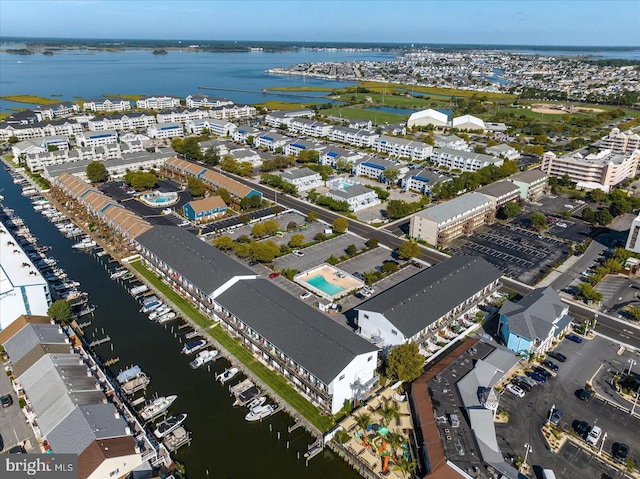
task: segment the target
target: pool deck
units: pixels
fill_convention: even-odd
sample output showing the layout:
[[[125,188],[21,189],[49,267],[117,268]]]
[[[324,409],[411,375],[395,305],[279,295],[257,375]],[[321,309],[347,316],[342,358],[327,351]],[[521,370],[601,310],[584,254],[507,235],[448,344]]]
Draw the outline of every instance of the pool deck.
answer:
[[[323,298],[333,301],[335,298],[343,296],[356,289],[361,287],[365,284],[360,280],[345,272],[337,268],[327,264],[317,266],[297,275],[294,279],[295,282],[312,291]],[[322,276],[326,282],[344,288],[335,295],[331,295],[314,286],[307,281],[316,276]]]

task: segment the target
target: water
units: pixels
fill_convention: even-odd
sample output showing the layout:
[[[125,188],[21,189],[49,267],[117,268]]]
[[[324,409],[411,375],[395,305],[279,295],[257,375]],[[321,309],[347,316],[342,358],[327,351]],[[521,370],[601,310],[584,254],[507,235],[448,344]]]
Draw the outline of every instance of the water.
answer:
[[[339,293],[345,289],[341,286],[330,283],[321,275],[317,275],[306,280],[306,282],[318,289],[329,295],[333,296]]]
[[[342,88],[350,83],[292,76],[270,75],[264,72],[270,68],[314,61],[389,60],[394,58],[393,53],[377,52],[303,51],[276,53],[259,52],[243,53],[221,53],[195,52],[172,50],[166,55],[154,55],[149,50],[126,50],[122,52],[68,50],[49,56],[40,54],[26,55],[14,55],[0,52],[0,91],[2,96],[25,94],[49,97],[56,94],[60,101],[95,98],[105,94],[140,95],[164,94],[185,97],[191,94],[203,93],[228,98],[237,103],[261,103],[268,100],[295,102],[328,101],[323,98],[328,92],[300,92],[301,98],[271,94],[208,90],[198,90],[199,86],[247,90],[259,92],[264,88],[297,86],[302,85],[315,87]],[[24,104],[17,104],[0,100],[0,109],[5,110],[17,106],[25,108]],[[282,92],[291,95],[297,92]]]
[[[188,478],[247,478],[251,477],[272,478],[344,478],[355,479],[359,476],[341,460],[328,450],[312,459],[307,469],[302,456],[313,439],[300,427],[289,435],[286,428],[294,422],[281,411],[260,423],[248,423],[243,419],[247,409],[232,406],[233,401],[227,389],[214,380],[214,374],[222,371],[230,365],[223,359],[207,367],[193,371],[188,365],[191,358],[180,353],[182,345],[172,332],[178,326],[170,324],[158,325],[139,312],[140,306],[117,282],[110,280],[100,261],[107,257],[96,258],[87,253],[71,251],[72,241],[63,237],[54,226],[32,208],[30,201],[20,195],[20,187],[14,184],[4,168],[0,168],[0,194],[5,196],[4,205],[14,209],[21,216],[42,245],[52,245],[51,256],[59,260],[59,264],[71,278],[81,282],[80,288],[90,294],[91,302],[97,306],[91,326],[85,332],[91,340],[109,335],[113,341],[96,348],[103,361],[118,356],[121,361],[111,368],[115,374],[133,364],[138,364],[151,377],[151,384],[146,396],[178,394],[178,398],[170,410],[175,413],[187,412],[186,427],[193,432],[193,443],[179,450],[177,458],[186,465]],[[285,447],[290,440],[290,449]]]

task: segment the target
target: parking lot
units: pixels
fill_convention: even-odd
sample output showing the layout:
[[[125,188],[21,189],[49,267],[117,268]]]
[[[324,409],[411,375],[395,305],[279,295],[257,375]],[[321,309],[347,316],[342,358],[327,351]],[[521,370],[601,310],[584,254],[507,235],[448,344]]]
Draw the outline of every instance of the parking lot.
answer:
[[[557,375],[542,385],[537,385],[521,399],[508,392],[503,393],[500,400],[500,408],[509,411],[509,424],[496,424],[496,433],[503,455],[513,457],[524,456],[524,443],[532,445],[532,451],[529,455],[529,463],[554,470],[558,477],[625,477],[622,473],[601,462],[595,453],[587,448],[577,447],[569,442],[556,454],[549,453],[540,430],[547,420],[550,410],[554,406],[563,410],[564,414],[558,425],[568,432],[574,420],[585,421],[591,426],[598,425],[607,435],[602,451],[611,453],[613,444],[617,442],[625,443],[631,446],[630,457],[635,460],[640,456],[637,444],[637,431],[640,426],[639,419],[595,397],[583,402],[577,398],[576,392],[584,387],[587,381],[598,374],[606,374],[606,370],[627,360],[616,355],[618,345],[597,336],[595,339],[578,344],[565,340],[555,349],[569,358],[563,363],[553,360],[560,367]],[[604,388],[609,387],[605,380],[594,384],[598,394]]]
[[[483,257],[503,272],[513,278],[528,284],[534,284],[541,275],[556,262],[565,258],[570,252],[569,246],[562,241],[546,235],[540,235],[525,229],[500,224],[481,227],[469,237],[459,239],[453,242],[448,251],[458,254],[478,255]]]
[[[612,313],[617,312],[617,314],[624,315],[627,310],[633,307],[640,307],[640,279],[631,278],[627,276],[608,275],[594,288],[603,294],[602,307]]]
[[[20,408],[17,397],[11,385],[10,378],[3,372],[0,376],[0,396],[7,394],[11,394],[13,401],[13,405],[5,408],[0,408],[0,434],[4,443],[4,450],[8,451],[14,447],[21,446],[30,451],[38,445],[33,432],[27,423],[25,417]]]

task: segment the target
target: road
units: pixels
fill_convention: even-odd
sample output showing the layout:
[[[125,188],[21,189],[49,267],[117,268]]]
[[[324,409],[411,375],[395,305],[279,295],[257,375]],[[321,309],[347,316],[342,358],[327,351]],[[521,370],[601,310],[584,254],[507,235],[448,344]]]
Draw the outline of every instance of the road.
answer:
[[[569,300],[562,298],[569,306],[569,313],[578,320],[591,319],[598,313],[596,332],[615,341],[632,346],[640,351],[640,326],[617,320],[617,319]],[[218,170],[219,172],[261,192],[266,199],[277,198],[277,203],[285,207],[297,210],[306,215],[310,212],[315,212],[319,218],[330,224],[341,215],[331,212],[307,202],[285,195],[279,195],[272,189],[264,185]],[[405,240],[386,231],[377,229],[361,223],[349,221],[349,230],[364,238],[376,238],[380,244],[396,250]],[[507,277],[501,277],[504,290],[522,295],[526,295],[535,288]],[[432,264],[436,264],[448,258],[448,255],[421,246],[424,260]],[[580,271],[586,268],[600,252],[600,248],[595,245],[575,269],[571,267],[570,271]],[[567,271],[562,277],[569,277],[571,272]]]

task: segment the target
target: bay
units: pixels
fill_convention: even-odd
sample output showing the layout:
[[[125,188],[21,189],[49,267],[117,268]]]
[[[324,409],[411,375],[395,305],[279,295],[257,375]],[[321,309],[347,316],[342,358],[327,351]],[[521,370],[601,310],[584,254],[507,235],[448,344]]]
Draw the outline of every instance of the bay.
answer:
[[[264,72],[270,68],[308,62],[337,62],[353,60],[385,61],[394,59],[393,53],[383,52],[315,51],[305,50],[278,53],[258,52],[218,53],[171,50],[165,55],[153,55],[150,50],[98,51],[64,50],[53,55],[20,55],[0,53],[0,95],[5,96],[25,94],[49,97],[55,95],[62,100],[90,99],[107,94],[134,95],[153,95],[164,94],[185,97],[191,94],[206,93],[212,96],[226,97],[237,103],[259,103],[269,100],[296,102],[308,102],[315,101],[311,96],[322,102],[327,92],[300,92],[300,99],[290,96],[297,92],[287,92],[287,97],[273,92],[267,94],[217,90],[198,90],[199,86],[260,92],[264,88],[300,86],[332,88],[341,88],[351,83],[295,76],[273,75]],[[5,110],[16,105],[0,100],[0,109]]]
[[[287,429],[294,421],[281,411],[259,423],[247,423],[244,419],[246,408],[232,406],[233,400],[227,387],[219,384],[213,376],[229,366],[227,360],[218,360],[208,369],[192,370],[188,364],[191,358],[180,353],[183,339],[175,324],[158,325],[139,312],[140,306],[118,282],[110,280],[105,270],[106,256],[98,258],[84,252],[72,251],[71,246],[75,241],[64,238],[54,226],[32,208],[31,202],[20,194],[21,187],[12,183],[11,176],[0,167],[0,193],[5,196],[4,205],[15,210],[39,240],[39,244],[52,246],[49,256],[58,259],[58,265],[66,271],[69,277],[81,283],[80,289],[89,293],[92,303],[97,306],[93,318],[86,316],[81,321],[91,319],[92,323],[85,331],[90,341],[110,335],[112,341],[95,348],[102,360],[119,357],[120,361],[110,369],[114,373],[136,363],[151,377],[151,384],[145,396],[178,394],[178,398],[170,409],[174,413],[187,412],[186,427],[194,434],[191,446],[185,446],[178,451],[177,459],[185,464],[190,479],[227,478],[273,478],[292,479],[301,477],[314,479],[331,478],[356,479],[360,476],[328,449],[311,460],[306,468],[303,455],[313,438],[301,427],[288,434]]]

